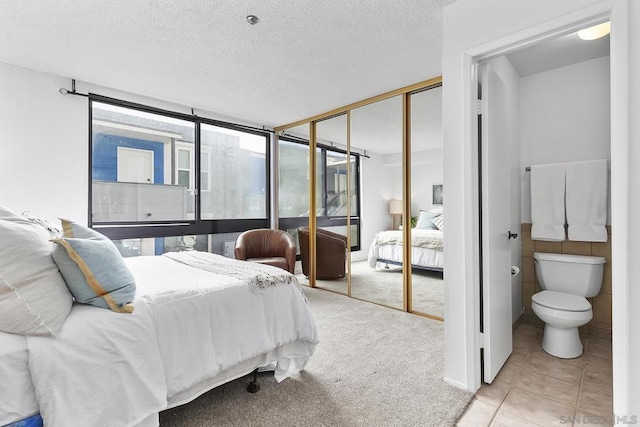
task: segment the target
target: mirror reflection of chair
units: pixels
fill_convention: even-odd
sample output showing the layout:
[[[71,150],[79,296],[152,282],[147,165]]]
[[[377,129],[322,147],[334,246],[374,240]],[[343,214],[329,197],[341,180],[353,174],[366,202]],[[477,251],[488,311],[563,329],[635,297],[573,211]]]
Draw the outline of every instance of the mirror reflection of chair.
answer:
[[[236,259],[243,260],[276,266],[293,273],[294,272],[296,257],[296,248],[295,241],[291,235],[285,231],[269,229],[255,229],[243,232],[238,237],[235,244],[235,253]]]
[[[344,278],[346,273],[345,266],[347,243],[347,237],[342,235],[318,228],[316,242],[316,278],[322,280],[331,280]],[[303,274],[308,278],[309,264],[309,227],[299,227],[298,234]]]

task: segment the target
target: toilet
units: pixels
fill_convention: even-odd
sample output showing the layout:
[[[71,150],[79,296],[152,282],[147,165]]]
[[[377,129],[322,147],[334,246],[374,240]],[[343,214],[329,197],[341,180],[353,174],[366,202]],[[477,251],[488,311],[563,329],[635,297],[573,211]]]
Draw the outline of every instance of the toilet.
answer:
[[[586,298],[596,296],[600,291],[602,285],[605,257],[547,253],[541,253],[535,252],[534,257],[535,268],[538,281],[542,291],[532,295],[532,308],[534,312],[545,324],[542,346],[545,352],[560,358],[574,358],[580,356],[583,352],[583,347],[579,337],[578,327],[587,324],[593,317],[592,306]]]

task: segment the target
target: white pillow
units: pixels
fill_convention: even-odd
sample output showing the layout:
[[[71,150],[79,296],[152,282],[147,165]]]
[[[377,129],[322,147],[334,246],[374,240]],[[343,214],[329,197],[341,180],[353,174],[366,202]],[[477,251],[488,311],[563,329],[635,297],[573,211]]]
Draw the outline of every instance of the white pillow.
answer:
[[[431,220],[439,214],[424,211],[420,211],[418,219],[415,227],[416,229],[435,230],[438,228],[435,225]]]
[[[45,229],[13,211],[0,206],[0,279],[0,330],[11,333],[29,335],[57,335],[71,309],[72,297],[51,255],[54,244],[49,241],[50,235]]]

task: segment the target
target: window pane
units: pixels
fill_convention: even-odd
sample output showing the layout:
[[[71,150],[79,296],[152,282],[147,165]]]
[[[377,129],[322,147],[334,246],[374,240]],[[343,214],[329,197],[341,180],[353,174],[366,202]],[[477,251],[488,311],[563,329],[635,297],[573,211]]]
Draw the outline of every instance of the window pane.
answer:
[[[347,191],[347,162],[345,154],[327,151],[327,216],[347,216],[347,210],[348,198]]]
[[[208,190],[201,193],[201,215],[203,219],[267,218],[267,182],[266,171],[267,161],[266,157],[267,141],[266,137],[210,125],[201,124],[201,159],[207,159],[201,162],[201,181],[206,181],[211,183]]]
[[[180,175],[176,173],[177,162],[173,147],[178,141],[184,145],[193,145],[195,140],[195,125],[190,122],[166,116],[92,101],[92,219],[93,223],[110,222],[138,222],[184,220],[193,219],[194,198],[185,186],[179,185]]]
[[[201,175],[201,190],[205,192],[210,190],[210,182],[209,173],[202,170]]]
[[[179,171],[178,172],[178,185],[181,186],[185,187],[190,188],[190,172],[181,170]]]
[[[124,257],[129,257],[153,255],[161,255],[168,252],[172,252],[196,250],[206,252],[210,252],[232,258],[235,258],[234,250],[237,237],[240,233],[222,233],[218,234],[175,236],[150,238],[134,239],[112,240],[120,252]]]
[[[355,156],[352,155],[350,161],[350,205],[351,203],[350,212],[351,216],[359,216],[360,214],[358,207],[358,201],[360,190],[359,188],[357,160]]]
[[[190,151],[186,150],[179,149],[178,152],[178,168],[183,169],[190,169]]]
[[[288,141],[280,139],[279,144],[279,217],[309,217],[309,145]],[[316,175],[316,204],[318,215],[322,215],[322,189],[323,175],[321,157],[321,150],[317,148]]]

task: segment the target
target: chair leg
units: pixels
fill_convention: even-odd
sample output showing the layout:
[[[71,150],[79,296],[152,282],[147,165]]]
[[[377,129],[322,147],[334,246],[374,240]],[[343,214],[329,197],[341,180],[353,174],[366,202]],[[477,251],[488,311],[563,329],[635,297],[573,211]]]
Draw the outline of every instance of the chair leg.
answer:
[[[260,390],[260,385],[258,382],[257,378],[258,368],[256,368],[253,373],[253,381],[251,381],[247,387],[247,391],[251,393],[255,393]]]

